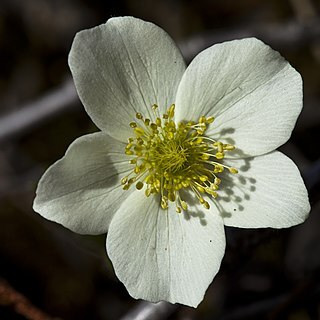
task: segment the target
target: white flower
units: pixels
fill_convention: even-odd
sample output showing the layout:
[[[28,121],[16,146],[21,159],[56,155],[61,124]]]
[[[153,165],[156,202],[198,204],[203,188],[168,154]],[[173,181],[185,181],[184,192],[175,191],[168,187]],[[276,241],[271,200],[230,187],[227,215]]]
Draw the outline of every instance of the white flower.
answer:
[[[287,141],[302,107],[302,83],[300,75],[276,52],[255,38],[231,41],[215,45],[201,52],[187,68],[179,50],[165,32],[153,24],[131,17],[111,18],[107,23],[77,34],[70,53],[69,62],[79,96],[88,114],[101,131],[81,137],[71,144],[64,157],[51,166],[40,180],[33,209],[49,220],[55,221],[76,232],[90,234],[107,233],[107,251],[117,275],[132,296],[154,302],[162,300],[196,307],[219,269],[225,248],[224,225],[247,228],[273,227],[282,228],[303,223],[310,209],[306,190],[298,170],[292,161],[275,149]]]

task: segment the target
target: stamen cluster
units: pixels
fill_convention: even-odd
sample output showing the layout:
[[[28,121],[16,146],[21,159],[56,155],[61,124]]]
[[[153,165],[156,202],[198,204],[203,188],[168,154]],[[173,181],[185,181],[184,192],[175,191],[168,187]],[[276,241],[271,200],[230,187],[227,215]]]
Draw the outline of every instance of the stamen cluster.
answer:
[[[167,209],[170,202],[175,202],[177,213],[188,209],[188,205],[181,197],[180,191],[185,188],[192,191],[198,200],[206,209],[210,208],[209,203],[202,197],[206,194],[215,198],[221,181],[217,176],[226,169],[233,174],[239,172],[235,168],[227,166],[217,161],[224,158],[225,152],[234,150],[235,146],[217,141],[204,135],[207,128],[214,120],[214,118],[201,116],[196,124],[194,121],[175,123],[173,119],[175,107],[173,103],[163,116],[159,114],[157,105],[152,106],[155,117],[154,121],[145,117],[140,113],[135,114],[137,121],[131,122],[130,127],[134,130],[135,137],[129,138],[125,150],[125,154],[131,157],[130,164],[134,165],[132,172],[121,180],[124,190],[128,190],[134,183],[138,190],[146,186],[144,194],[148,197],[153,194],[159,194],[162,208]]]

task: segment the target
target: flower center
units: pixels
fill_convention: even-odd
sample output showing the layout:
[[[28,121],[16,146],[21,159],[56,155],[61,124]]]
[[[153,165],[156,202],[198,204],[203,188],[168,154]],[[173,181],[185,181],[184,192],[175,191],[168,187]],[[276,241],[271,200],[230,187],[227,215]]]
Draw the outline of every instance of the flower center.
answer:
[[[130,162],[134,167],[131,173],[121,180],[124,190],[128,190],[134,183],[139,191],[146,185],[145,194],[148,198],[151,194],[159,194],[162,208],[167,209],[170,202],[175,202],[177,213],[188,209],[188,204],[181,197],[180,191],[185,188],[192,191],[198,200],[207,210],[211,207],[204,198],[204,194],[216,198],[220,182],[218,175],[226,169],[233,174],[238,173],[237,169],[224,165],[221,160],[225,157],[225,152],[235,150],[234,146],[230,144],[225,144],[204,135],[207,128],[214,120],[214,118],[201,116],[197,123],[192,121],[176,123],[173,121],[175,107],[174,103],[161,118],[156,104],[152,106],[155,117],[154,121],[144,117],[140,112],[136,114],[137,121],[129,123],[134,132],[134,137],[128,139],[128,143],[125,149],[125,154],[131,157]]]

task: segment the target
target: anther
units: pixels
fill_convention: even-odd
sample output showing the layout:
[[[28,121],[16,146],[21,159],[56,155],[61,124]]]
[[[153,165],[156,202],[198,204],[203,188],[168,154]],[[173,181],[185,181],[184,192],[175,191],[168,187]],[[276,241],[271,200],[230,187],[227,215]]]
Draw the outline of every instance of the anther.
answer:
[[[138,112],[137,114],[136,112],[136,118],[140,120],[144,118],[143,117],[142,114]]]
[[[236,168],[232,167],[228,168],[228,170],[233,174],[237,174],[238,172],[238,170]]]
[[[171,202],[175,202],[176,199],[175,194],[174,192],[169,192],[168,194],[168,198]]]
[[[130,186],[129,184],[125,184],[123,187],[123,190],[128,190]]]
[[[205,189],[202,187],[198,185],[197,186],[197,190],[201,193],[205,193]]]
[[[123,184],[123,185],[127,183],[128,179],[128,177],[123,177],[121,180],[121,184]]]
[[[182,209],[185,211],[189,210],[188,209],[188,206],[186,202],[182,200],[180,201]]]
[[[151,123],[150,128],[154,131],[158,130],[157,129],[157,125],[155,123]]]
[[[206,117],[205,116],[201,116],[199,119],[199,123],[201,123],[201,124],[206,122]]]
[[[143,183],[140,181],[139,180],[136,184],[136,188],[137,190],[141,190],[143,187]]]
[[[210,209],[210,206],[208,202],[206,201],[205,200],[202,204],[206,209]]]
[[[137,128],[134,128],[134,132],[139,136],[144,135],[144,133],[145,133],[143,129],[139,127],[135,127]]]
[[[215,155],[216,158],[220,160],[224,158],[224,153],[222,152],[217,152]]]
[[[159,127],[161,127],[161,120],[158,116],[156,120],[156,125]]]
[[[230,144],[224,144],[223,147],[224,151],[225,150],[231,151],[235,149],[235,146]]]
[[[138,174],[140,172],[140,168],[137,166],[135,166],[134,171],[134,173]]]
[[[168,207],[168,201],[165,196],[162,196],[161,201],[161,205],[162,209],[167,209]]]
[[[175,106],[173,103],[169,108],[167,113],[168,113],[169,118],[173,118],[174,116]]]

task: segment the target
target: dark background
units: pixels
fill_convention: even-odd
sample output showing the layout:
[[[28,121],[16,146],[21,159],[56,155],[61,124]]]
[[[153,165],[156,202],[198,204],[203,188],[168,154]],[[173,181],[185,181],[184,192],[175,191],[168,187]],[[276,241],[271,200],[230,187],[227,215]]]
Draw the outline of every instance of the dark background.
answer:
[[[0,319],[119,319],[137,305],[137,301],[132,299],[115,276],[105,252],[105,236],[81,236],[73,233],[59,225],[47,221],[32,211],[32,203],[37,182],[47,167],[63,155],[67,147],[76,137],[97,130],[86,114],[74,92],[67,63],[67,55],[76,32],[103,23],[111,16],[130,15],[154,22],[164,29],[178,42],[187,61],[204,48],[221,41],[255,35],[276,49],[301,73],[304,80],[305,105],[291,139],[280,149],[294,160],[300,168],[308,188],[313,209],[309,218],[304,224],[289,229],[277,230],[270,229],[250,230],[227,228],[227,248],[220,272],[208,290],[203,301],[197,309],[180,306],[174,310],[169,319],[189,320],[194,319],[286,319],[295,320],[320,319],[320,216],[320,143],[320,2],[315,0],[262,1],[256,0],[199,0],[195,1],[187,0],[107,0],[103,1],[67,0],[1,0],[0,7]]]

